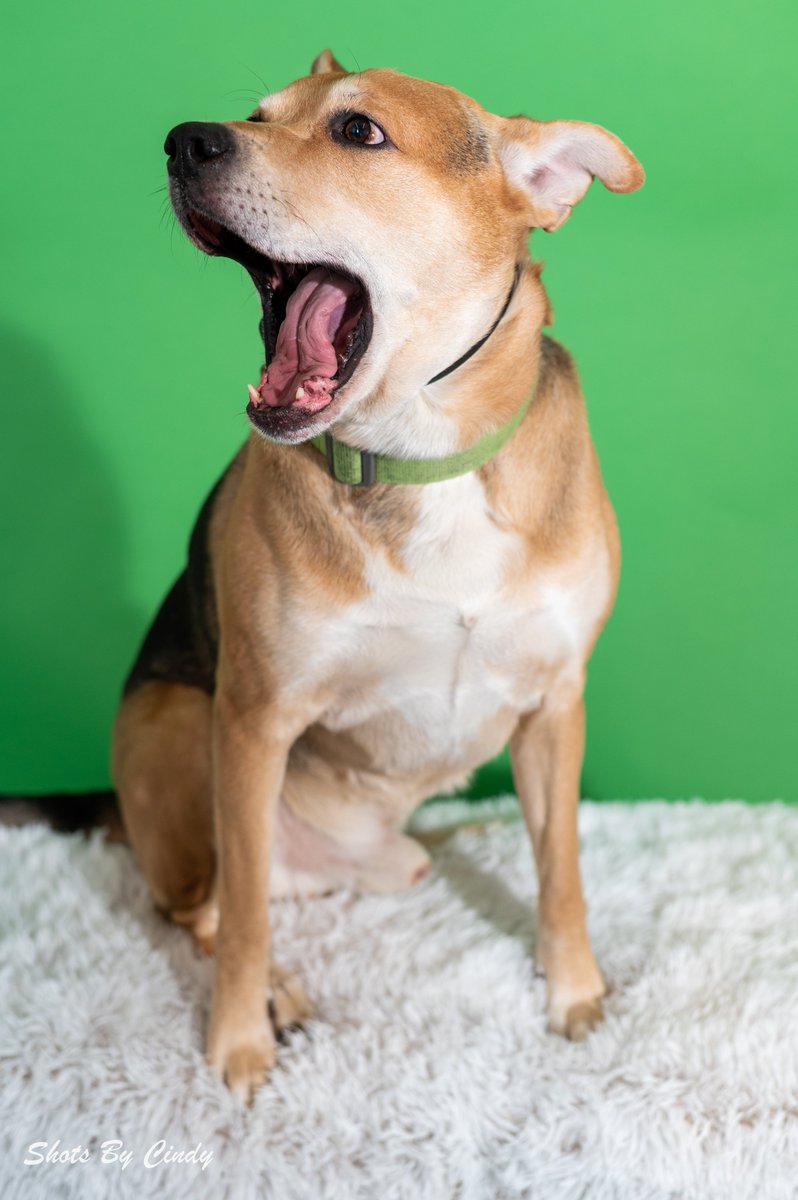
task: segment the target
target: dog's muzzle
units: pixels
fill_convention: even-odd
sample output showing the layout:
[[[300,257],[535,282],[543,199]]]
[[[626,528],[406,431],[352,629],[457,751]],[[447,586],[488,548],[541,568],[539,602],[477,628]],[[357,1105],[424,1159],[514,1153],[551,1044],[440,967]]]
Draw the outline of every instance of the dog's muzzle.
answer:
[[[248,385],[247,416],[260,434],[278,441],[306,441],[328,422],[336,392],[348,382],[368,347],[372,330],[372,314],[366,284],[336,263],[273,258],[252,244],[258,239],[257,222],[244,221],[243,237],[236,228],[237,207],[230,203],[234,176],[249,179],[245,138],[243,145],[233,129],[222,123],[186,122],[171,128],[164,143],[173,209],[190,239],[204,254],[236,260],[249,272],[261,297],[263,312],[261,327],[268,366],[264,364],[258,385]]]

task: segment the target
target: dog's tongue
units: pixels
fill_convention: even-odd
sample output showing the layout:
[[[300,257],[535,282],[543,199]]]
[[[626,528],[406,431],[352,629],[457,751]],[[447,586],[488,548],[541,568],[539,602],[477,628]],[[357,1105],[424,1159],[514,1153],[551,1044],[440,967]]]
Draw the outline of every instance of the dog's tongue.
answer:
[[[272,407],[293,405],[314,412],[327,405],[334,389],[334,377],[338,369],[336,345],[343,350],[348,336],[357,324],[359,309],[347,315],[347,304],[359,289],[354,281],[332,272],[326,268],[315,268],[302,279],[288,300],[285,318],[280,328],[272,361],[264,372],[257,389],[250,389],[251,400],[257,405],[256,397]]]

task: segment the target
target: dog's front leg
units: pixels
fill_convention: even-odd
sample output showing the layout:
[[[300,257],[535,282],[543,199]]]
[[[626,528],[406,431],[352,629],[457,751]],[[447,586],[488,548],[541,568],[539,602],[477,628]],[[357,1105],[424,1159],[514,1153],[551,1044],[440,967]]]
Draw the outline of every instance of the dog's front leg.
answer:
[[[222,686],[215,697],[213,729],[214,805],[217,844],[219,927],[216,944],[216,975],[208,1038],[208,1060],[236,1094],[249,1101],[275,1060],[275,1035],[267,1008],[267,997],[274,988],[273,1009],[293,1007],[295,1020],[307,1015],[307,1004],[297,984],[282,971],[271,972],[269,924],[269,867],[276,812],[285,773],[288,752],[299,731],[274,702],[232,700]]]
[[[601,1001],[605,988],[588,939],[580,874],[577,820],[580,774],[584,748],[584,705],[581,697],[566,706],[549,711],[545,708],[523,716],[509,744],[517,791],[532,840],[539,881],[537,961],[547,979],[547,1004],[550,1029],[576,1040],[584,1037],[602,1018]]]

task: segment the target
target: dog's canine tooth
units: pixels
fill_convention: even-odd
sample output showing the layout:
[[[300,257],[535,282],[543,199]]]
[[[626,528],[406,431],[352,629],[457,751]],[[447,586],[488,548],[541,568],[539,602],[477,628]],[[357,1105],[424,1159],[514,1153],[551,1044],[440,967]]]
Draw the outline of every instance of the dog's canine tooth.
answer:
[[[299,400],[305,397],[305,390],[303,386],[299,386],[296,391],[295,396],[295,400]]]
[[[255,407],[259,407],[262,403],[262,397],[253,384],[248,384],[248,392],[250,401]]]

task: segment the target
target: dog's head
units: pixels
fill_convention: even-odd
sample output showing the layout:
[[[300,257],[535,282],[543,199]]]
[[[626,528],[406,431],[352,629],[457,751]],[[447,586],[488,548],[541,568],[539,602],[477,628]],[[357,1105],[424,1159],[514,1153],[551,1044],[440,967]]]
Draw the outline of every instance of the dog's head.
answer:
[[[237,259],[250,273],[263,303],[262,329],[268,362],[258,387],[250,387],[249,419],[261,434],[287,443],[307,440],[378,391],[388,375],[411,395],[475,341],[495,317],[530,228],[557,229],[596,176],[612,191],[628,192],[642,185],[643,169],[618,138],[598,126],[570,121],[543,122],[494,116],[455,89],[381,69],[347,73],[326,50],[314,62],[311,75],[264,99],[246,121],[181,124],[165,139],[172,205],[188,236],[207,254]]]

